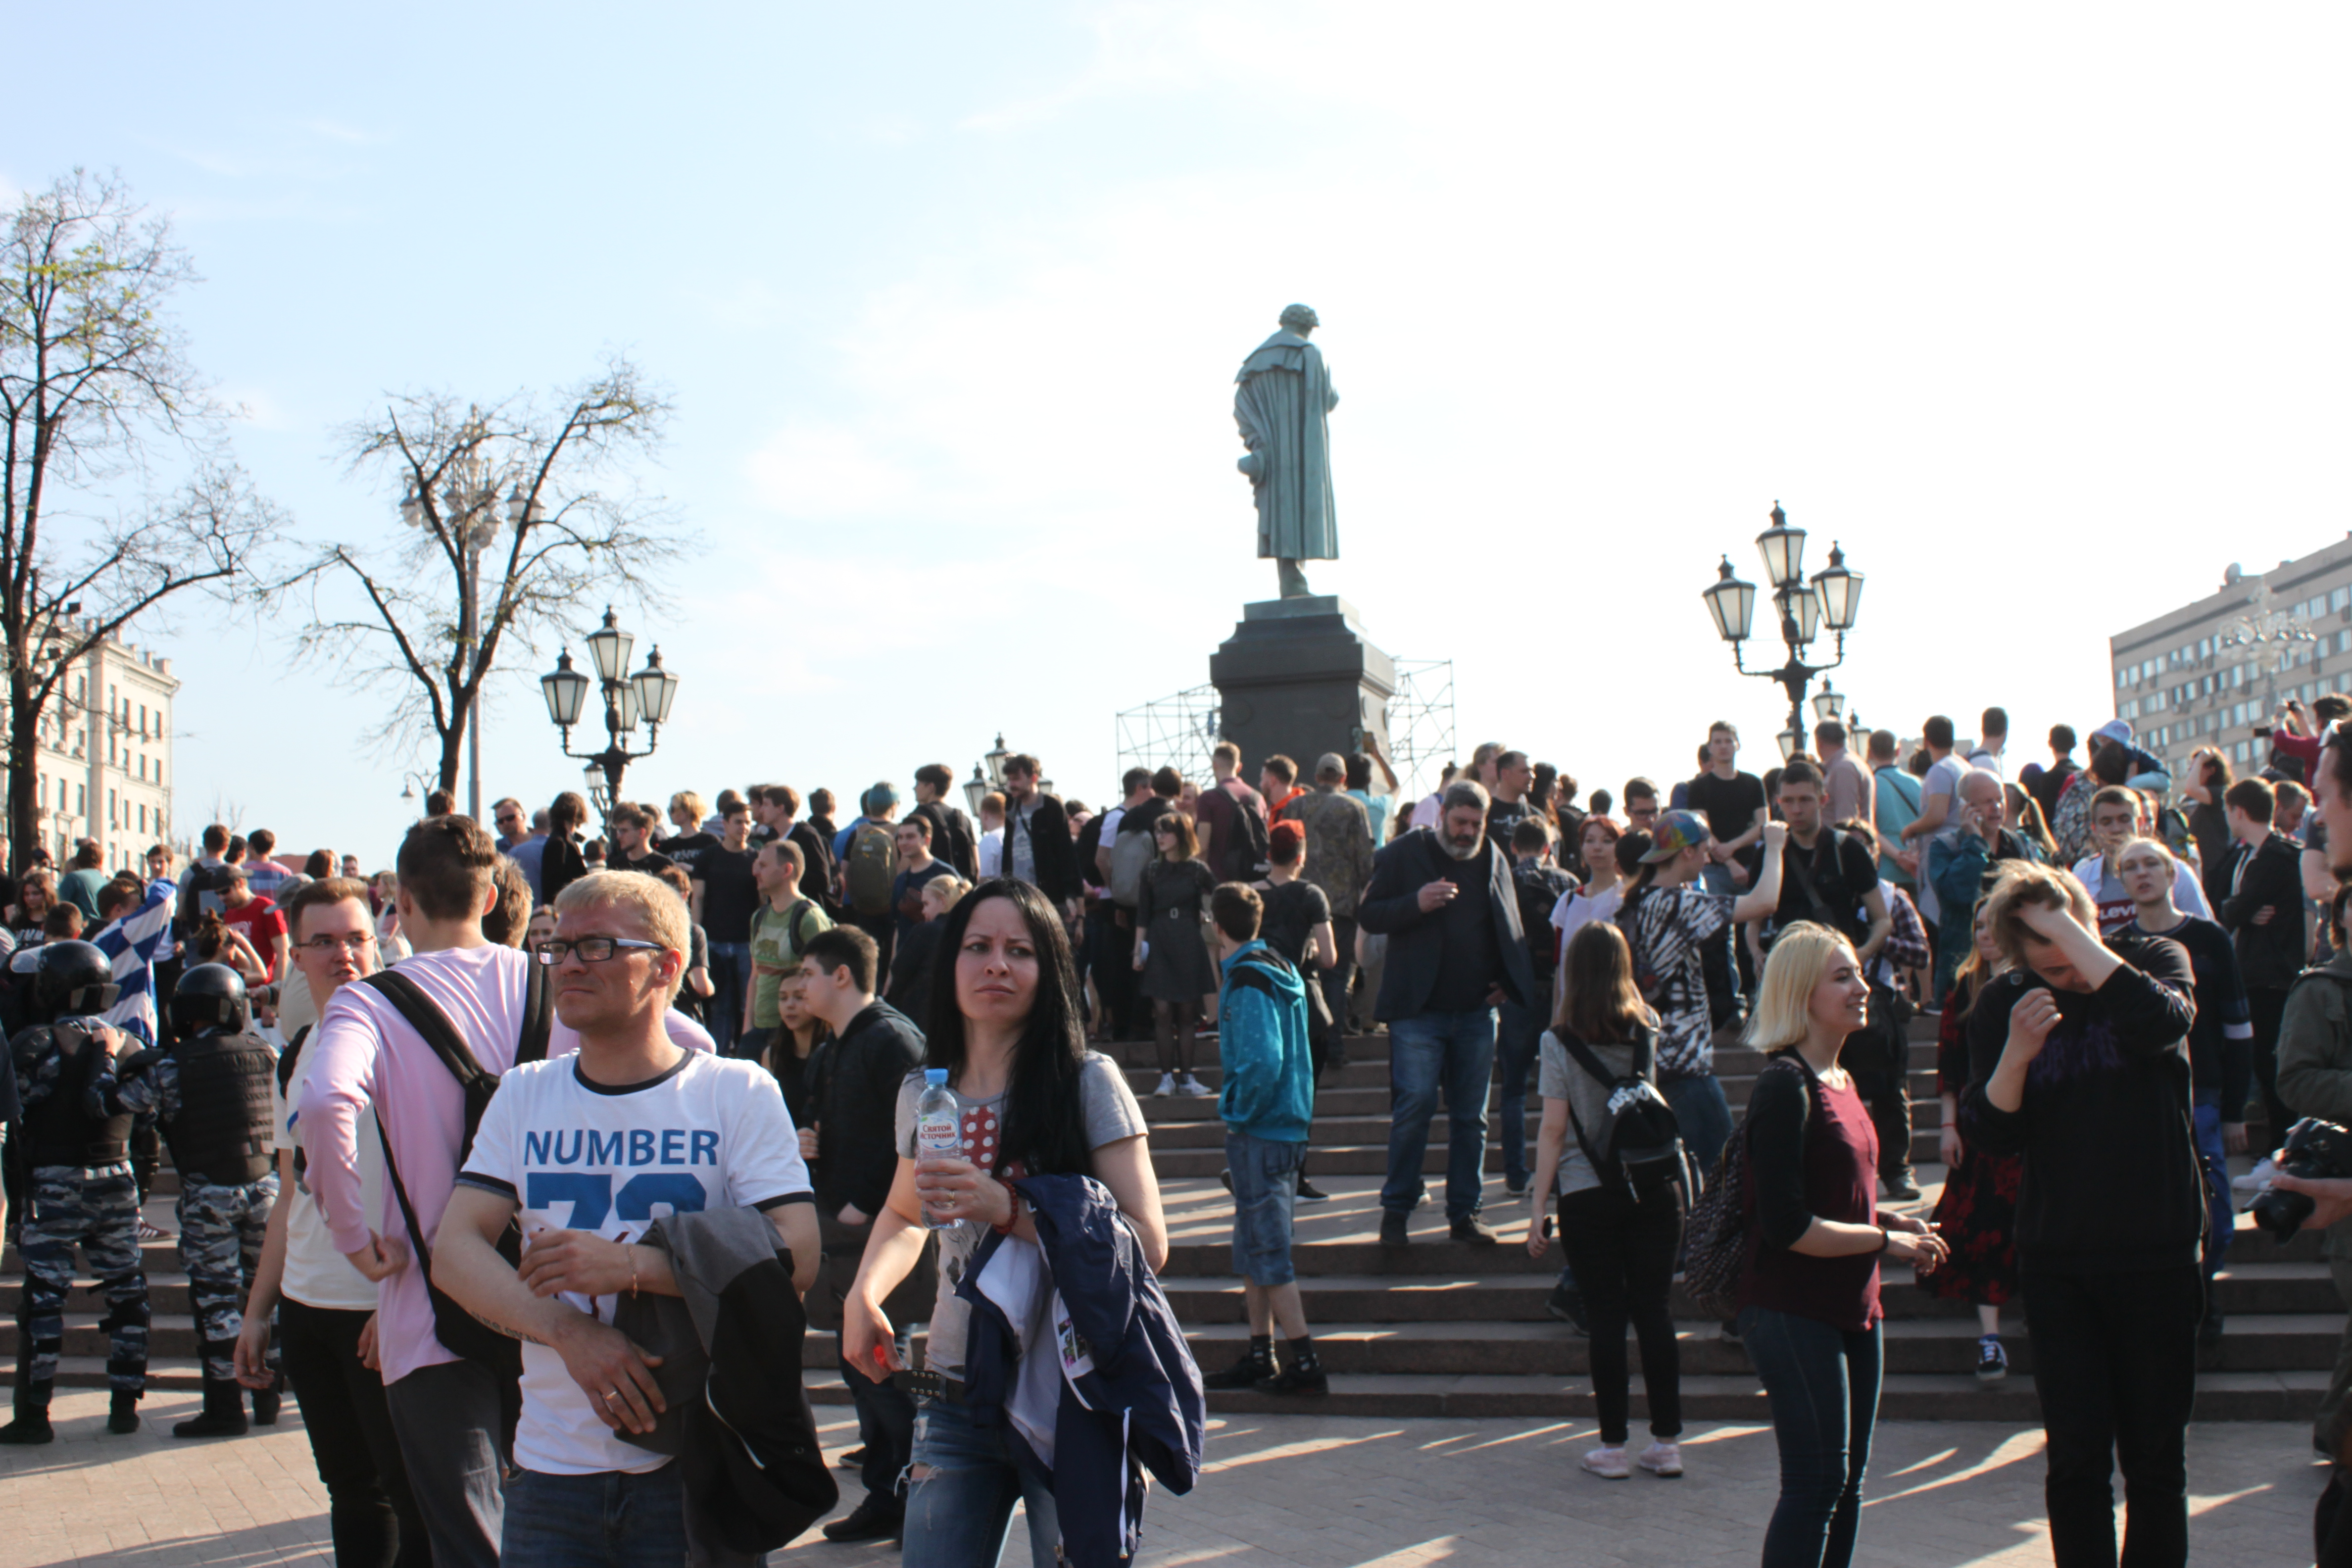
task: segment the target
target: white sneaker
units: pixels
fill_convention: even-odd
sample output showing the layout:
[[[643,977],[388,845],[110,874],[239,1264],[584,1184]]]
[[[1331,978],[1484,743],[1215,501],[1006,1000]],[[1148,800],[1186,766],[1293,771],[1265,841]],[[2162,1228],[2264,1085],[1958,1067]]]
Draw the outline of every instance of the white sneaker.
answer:
[[[1178,1082],[1175,1092],[1181,1097],[1206,1097],[1213,1092],[1190,1073],[1185,1073]]]
[[[1175,1092],[1175,1082],[1173,1074],[1162,1072],[1152,1093],[1152,1098],[1164,1098],[1169,1097]]]
[[[1675,1479],[1683,1476],[1684,1471],[1677,1444],[1666,1441],[1654,1441],[1638,1457],[1637,1463],[1641,1468],[1663,1479]]]
[[[2277,1171],[2273,1160],[2266,1154],[2248,1173],[2232,1177],[2231,1184],[2233,1190],[2242,1193],[2257,1193],[2268,1190]]]
[[[1622,1447],[1601,1447],[1587,1453],[1580,1463],[1584,1469],[1604,1479],[1629,1479],[1630,1471]]]

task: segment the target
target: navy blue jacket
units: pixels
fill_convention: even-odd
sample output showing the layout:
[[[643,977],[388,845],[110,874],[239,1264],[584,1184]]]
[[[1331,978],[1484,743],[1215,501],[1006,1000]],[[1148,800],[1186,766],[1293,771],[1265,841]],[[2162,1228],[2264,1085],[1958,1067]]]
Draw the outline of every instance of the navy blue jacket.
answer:
[[[1113,1568],[1132,1557],[1139,1545],[1147,1469],[1174,1494],[1188,1494],[1198,1478],[1205,1440],[1205,1390],[1174,1313],[1108,1187],[1083,1174],[1016,1178],[1011,1184],[1030,1206],[1045,1263],[1082,1350],[1092,1356],[1093,1370],[1060,1382],[1054,1465],[1048,1469],[1009,1425],[1003,1407],[1017,1380],[1018,1341],[1013,1327],[978,1285],[1003,1235],[987,1237],[957,1289],[972,1310],[964,1363],[965,1399],[974,1427],[1004,1426],[1015,1457],[1053,1489],[1066,1561],[1082,1568]]]

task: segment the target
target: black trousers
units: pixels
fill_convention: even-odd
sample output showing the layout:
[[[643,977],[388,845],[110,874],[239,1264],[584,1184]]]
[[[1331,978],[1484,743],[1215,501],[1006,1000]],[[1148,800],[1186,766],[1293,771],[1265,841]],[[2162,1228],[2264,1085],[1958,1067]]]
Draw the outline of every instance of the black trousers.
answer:
[[[381,1374],[362,1363],[358,1352],[359,1337],[369,1312],[316,1308],[289,1298],[280,1298],[279,1326],[283,1365],[299,1406],[320,1477],[329,1492],[331,1531],[337,1568],[430,1568],[432,1549],[425,1525],[415,1503],[392,1427]]]
[[[2188,1557],[2185,1437],[2195,1394],[2197,1331],[2203,1312],[2204,1283],[2199,1266],[2189,1263],[2168,1268],[2105,1275],[2065,1275],[2026,1268],[2020,1275],[2047,1442],[2046,1500],[2055,1568],[2181,1568]],[[2121,1557],[2116,1554],[2111,1474],[2118,1463],[2124,1474],[2126,1525]]]
[[[1097,903],[1088,917],[1091,973],[1107,1015],[1108,1038],[1117,1040],[1131,1039],[1138,1034],[1136,1014],[1138,977],[1132,968],[1135,935],[1131,911],[1121,910],[1116,904],[1107,900]]]
[[[1321,974],[1321,982],[1331,1015],[1339,1027],[1344,1028],[1344,1022],[1349,1016],[1349,992],[1355,968],[1355,944],[1357,922],[1353,917],[1334,915],[1331,922],[1338,952],[1338,964]]]
[[[2253,1069],[2258,1090],[2269,1121],[2266,1147],[2275,1147],[2284,1142],[2286,1130],[2295,1119],[2276,1092],[2277,1047],[2288,990],[2250,987],[2246,989],[2253,1037]],[[2233,1110],[2242,1117],[2243,1109],[2224,1107],[2223,1121],[2230,1121]]]
[[[1622,1189],[1588,1188],[1558,1199],[1560,1238],[1585,1306],[1590,1331],[1588,1350],[1603,1445],[1622,1446],[1629,1432],[1630,1392],[1626,1332],[1629,1321],[1639,1341],[1651,1431],[1656,1438],[1672,1441],[1682,1430],[1677,1341],[1668,1302],[1684,1225],[1679,1201],[1671,1188],[1638,1204]]]

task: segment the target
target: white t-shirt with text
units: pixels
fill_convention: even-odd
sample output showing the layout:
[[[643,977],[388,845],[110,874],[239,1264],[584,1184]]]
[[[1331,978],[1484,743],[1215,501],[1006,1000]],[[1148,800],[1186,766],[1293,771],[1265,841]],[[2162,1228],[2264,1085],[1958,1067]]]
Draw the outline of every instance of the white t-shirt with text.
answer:
[[[576,1054],[509,1070],[483,1119],[458,1183],[512,1197],[526,1240],[547,1229],[569,1229],[634,1243],[656,1218],[722,1206],[768,1208],[813,1198],[810,1178],[776,1079],[755,1063],[692,1052],[657,1079],[620,1089],[593,1084],[582,1076]],[[524,1468],[553,1474],[650,1471],[670,1460],[621,1439],[603,1425],[554,1349],[527,1342],[522,1348],[522,1410],[514,1445],[514,1460]],[[562,1296],[562,1300],[610,1323],[615,1297]]]

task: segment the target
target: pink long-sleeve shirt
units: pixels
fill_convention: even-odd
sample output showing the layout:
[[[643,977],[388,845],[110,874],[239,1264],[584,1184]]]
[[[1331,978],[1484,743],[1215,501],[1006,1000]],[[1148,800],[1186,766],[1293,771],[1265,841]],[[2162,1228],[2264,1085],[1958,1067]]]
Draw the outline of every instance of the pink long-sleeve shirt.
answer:
[[[320,1021],[299,1112],[307,1152],[306,1181],[337,1247],[347,1254],[365,1248],[372,1234],[408,1241],[391,1181],[384,1181],[380,1213],[365,1213],[356,1155],[360,1136],[374,1137],[365,1114],[373,1109],[416,1215],[420,1233],[430,1247],[454,1188],[463,1132],[464,1094],[433,1049],[373,987],[354,984],[340,987]],[[488,945],[417,953],[397,966],[442,1008],[486,1070],[500,1074],[511,1067],[523,1013],[530,958],[515,948]],[[383,1382],[390,1384],[423,1367],[457,1359],[436,1340],[425,1279],[413,1255],[401,1269],[379,1284],[378,1344]],[[684,1048],[709,1051],[713,1042],[698,1026],[673,1010],[667,1020],[670,1038]],[[578,1035],[557,1019],[549,1038],[551,1058],[578,1050]]]

